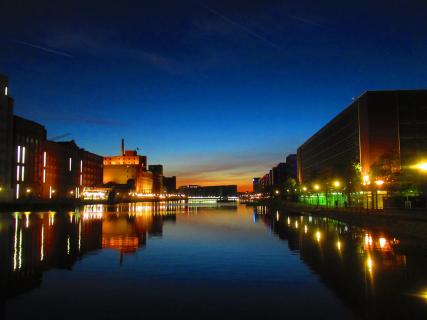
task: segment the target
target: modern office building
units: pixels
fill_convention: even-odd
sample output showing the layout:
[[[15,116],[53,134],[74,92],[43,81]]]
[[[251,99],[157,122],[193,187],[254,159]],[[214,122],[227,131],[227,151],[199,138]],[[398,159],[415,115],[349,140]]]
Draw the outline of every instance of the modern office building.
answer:
[[[397,90],[395,91],[368,91],[363,94],[304,143],[298,150],[298,179],[301,184],[338,179],[349,183],[354,174],[360,174],[360,179],[366,183],[383,178],[374,176],[372,170],[374,166],[379,166],[386,161],[391,164],[391,171],[406,170],[421,160],[427,158],[427,90]]]

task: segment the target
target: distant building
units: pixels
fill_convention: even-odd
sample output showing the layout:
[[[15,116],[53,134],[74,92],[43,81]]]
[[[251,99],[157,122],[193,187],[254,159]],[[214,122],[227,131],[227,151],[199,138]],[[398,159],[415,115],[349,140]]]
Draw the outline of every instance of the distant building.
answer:
[[[122,141],[122,147],[121,154],[117,156],[107,156],[103,158],[104,171],[103,180],[104,184],[120,184],[124,185],[127,184],[134,185],[137,178],[140,172],[146,172],[147,158],[144,156],[137,155],[137,151],[131,150],[124,150],[124,141]]]
[[[297,156],[294,154],[289,154],[286,158],[286,162],[282,162],[273,167],[269,172],[260,178],[257,182],[258,188],[258,192],[272,192],[274,188],[274,190],[280,190],[284,188],[289,188],[292,182],[297,179]],[[254,189],[255,191],[255,184]]]
[[[190,185],[188,186],[182,186],[179,188],[179,192],[184,194],[190,197],[228,197],[237,195],[237,185],[210,186],[204,186]]]
[[[368,91],[363,94],[304,143],[298,150],[298,177],[301,184],[310,183],[317,180],[326,181],[337,178],[348,182],[358,169],[362,180],[371,181],[382,177],[373,176],[372,169],[387,160],[391,165],[391,170],[397,171],[411,167],[421,160],[427,158],[427,90],[398,90],[394,91]]]
[[[289,154],[286,158],[286,162],[289,178],[291,178],[297,180],[298,175],[297,164],[297,154]]]
[[[254,177],[253,180],[253,192],[255,193],[259,193],[261,192],[261,188],[260,181],[261,178],[257,177]]]
[[[174,193],[177,191],[176,182],[176,176],[171,176],[173,177],[163,177],[163,184],[164,188],[167,193]]]
[[[147,157],[139,155],[136,150],[124,150],[124,140],[122,139],[121,155],[115,156],[110,156],[104,157],[104,174],[103,181],[106,186],[115,186],[126,192],[135,192],[139,194],[156,194],[163,193],[163,165],[151,165],[147,167]]]

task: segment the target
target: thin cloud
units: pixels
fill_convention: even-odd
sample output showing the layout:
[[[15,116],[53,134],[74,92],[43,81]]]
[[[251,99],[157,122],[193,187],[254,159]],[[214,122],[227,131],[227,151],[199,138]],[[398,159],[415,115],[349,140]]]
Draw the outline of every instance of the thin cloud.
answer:
[[[205,5],[200,4],[198,5],[211,13],[211,14],[215,15],[223,20],[228,23],[244,31],[253,37],[263,42],[276,49],[281,50],[283,49],[280,46],[264,37],[258,33],[239,23],[235,21],[214,9],[210,7]]]
[[[19,40],[13,40],[13,42],[22,45],[27,46],[33,48],[49,53],[61,56],[68,58],[75,58],[70,54],[54,49],[46,47],[44,47],[34,44]]]

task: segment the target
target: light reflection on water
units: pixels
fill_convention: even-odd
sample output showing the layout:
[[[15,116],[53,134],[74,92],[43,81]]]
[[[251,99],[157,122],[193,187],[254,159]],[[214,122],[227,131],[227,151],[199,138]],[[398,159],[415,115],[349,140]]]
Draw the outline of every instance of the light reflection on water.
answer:
[[[272,215],[266,207],[258,207],[253,211],[257,221],[261,221],[283,240],[287,241],[290,250],[299,256],[302,261],[315,273],[324,284],[330,288],[349,306],[360,316],[370,318],[400,318],[426,318],[427,266],[427,259],[423,256],[402,252],[399,247],[400,240],[384,234],[352,226],[337,220],[305,214],[290,214],[284,211],[277,220],[277,211],[271,219]]]
[[[252,208],[243,206],[193,205],[177,202],[151,204],[93,205],[71,212],[26,212],[4,213],[0,214],[0,250],[1,316],[12,319],[33,317],[90,318],[121,318],[139,316],[166,318],[184,316],[188,318],[225,317],[244,318],[350,318],[354,317],[385,318],[422,317],[425,313],[427,285],[426,259],[399,252],[399,240],[387,235],[353,227],[335,220],[311,216],[293,215],[263,207]],[[77,301],[70,309],[69,300]]]

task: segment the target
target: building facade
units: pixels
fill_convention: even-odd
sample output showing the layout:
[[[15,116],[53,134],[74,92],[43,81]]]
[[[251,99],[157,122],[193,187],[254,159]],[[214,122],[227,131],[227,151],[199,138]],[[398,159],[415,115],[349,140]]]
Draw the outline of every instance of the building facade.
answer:
[[[9,96],[8,81],[7,77],[0,75],[0,201],[7,201],[11,200],[13,196],[12,179],[13,139],[13,99]]]
[[[327,179],[339,179],[351,184],[354,175],[359,175],[360,181],[367,183],[384,177],[375,176],[375,168],[389,162],[392,171],[406,170],[420,161],[427,158],[427,90],[400,90],[396,91],[368,91],[363,94],[302,145],[298,150],[298,178],[301,184],[309,183]]]
[[[177,187],[176,176],[166,177],[163,176],[163,184],[165,192],[169,193],[169,194],[178,192],[177,191]]]
[[[43,125],[21,117],[13,115],[13,100],[9,96],[8,82],[6,76],[0,76],[0,201],[6,202],[13,201],[24,201],[30,199],[45,199],[79,197],[85,187],[102,186],[103,169],[102,164],[102,157],[79,148],[74,141],[66,142],[53,142],[46,139],[47,133]]]

